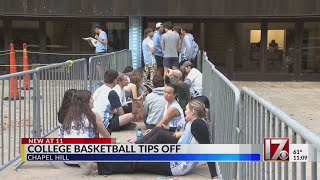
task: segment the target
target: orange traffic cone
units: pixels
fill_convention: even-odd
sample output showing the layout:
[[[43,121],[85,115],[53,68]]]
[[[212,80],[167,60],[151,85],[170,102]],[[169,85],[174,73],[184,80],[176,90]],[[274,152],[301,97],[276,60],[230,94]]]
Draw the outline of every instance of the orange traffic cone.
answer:
[[[10,98],[10,100],[19,99],[18,83],[16,78],[10,78],[10,97],[5,98],[5,100],[9,100]],[[10,74],[16,73],[16,62],[14,48],[14,46],[11,42],[10,47]]]
[[[28,60],[27,49],[27,44],[25,43],[23,43],[23,71],[25,71],[29,70]],[[29,76],[28,74],[24,76],[24,87],[20,89],[27,89],[25,90],[31,89],[33,88],[29,87]]]

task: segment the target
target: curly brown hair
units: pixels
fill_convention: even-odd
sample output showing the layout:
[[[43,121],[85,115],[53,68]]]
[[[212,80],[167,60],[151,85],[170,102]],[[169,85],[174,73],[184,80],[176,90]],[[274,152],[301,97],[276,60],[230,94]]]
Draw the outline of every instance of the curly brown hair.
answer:
[[[86,90],[80,90],[75,93],[75,94],[70,105],[63,124],[63,130],[67,132],[69,135],[71,128],[73,122],[79,133],[81,128],[84,132],[86,127],[84,122],[83,120],[83,116],[84,116],[88,119],[89,123],[89,127],[93,127],[95,134],[97,134],[97,128],[96,117],[89,105],[89,102],[91,98],[91,92]]]

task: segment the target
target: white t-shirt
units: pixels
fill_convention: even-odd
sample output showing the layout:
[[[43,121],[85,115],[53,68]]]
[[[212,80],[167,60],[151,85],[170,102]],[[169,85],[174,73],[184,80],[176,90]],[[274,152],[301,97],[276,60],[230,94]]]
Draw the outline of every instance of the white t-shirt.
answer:
[[[124,88],[120,89],[122,88],[118,85],[116,85],[113,89],[118,95],[122,106],[126,105],[125,88],[124,90]]]
[[[178,111],[180,115],[177,117],[172,118],[169,122],[168,125],[170,127],[178,127],[179,125],[183,125],[185,122],[184,114],[182,109],[178,102],[176,100],[173,102],[168,106],[168,103],[165,104],[164,114],[163,115],[165,116],[169,108],[174,108]]]
[[[194,68],[193,67],[187,76],[185,81],[189,80],[191,84],[190,91],[192,97],[194,97],[201,96],[202,94],[203,89],[202,84],[202,74],[198,69]]]

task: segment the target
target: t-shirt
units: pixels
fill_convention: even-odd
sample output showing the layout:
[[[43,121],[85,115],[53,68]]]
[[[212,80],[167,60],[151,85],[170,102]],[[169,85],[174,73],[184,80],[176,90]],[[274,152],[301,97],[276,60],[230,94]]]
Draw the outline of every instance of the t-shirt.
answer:
[[[163,51],[162,53],[161,43],[162,35],[159,31],[155,31],[153,38],[153,41],[156,49],[155,50],[155,55],[158,56],[163,57]]]
[[[120,101],[120,102],[123,107],[126,103],[126,99],[125,90],[124,88],[120,89],[122,88],[118,85],[117,85],[112,89],[118,94]]]
[[[185,123],[184,114],[182,109],[177,101],[175,101],[177,100],[173,101],[169,106],[168,103],[165,104],[164,115],[165,116],[169,108],[174,108],[178,111],[180,115],[176,117],[174,117],[169,121],[167,126],[170,127],[178,127],[179,125],[183,125]]]
[[[146,37],[143,41],[142,43],[142,47],[144,60],[145,65],[154,64],[155,62],[155,58],[153,53],[152,55],[151,48],[154,47],[154,43],[150,37]]]
[[[190,92],[192,97],[194,97],[201,96],[202,94],[203,89],[202,84],[202,73],[198,70],[196,68],[192,68],[191,70],[185,79],[185,81],[184,82],[190,86]]]
[[[107,44],[104,44],[99,41],[97,41],[96,51],[95,52],[97,53],[102,52],[106,52],[107,50]],[[101,31],[99,35],[99,38],[103,40],[106,40],[107,38],[107,34],[103,31]]]
[[[185,127],[183,134],[179,140],[177,144],[210,144],[210,140],[208,126],[207,121],[203,119],[197,119],[192,122],[188,122]],[[179,176],[188,174],[197,164],[197,162],[187,162],[182,161],[178,162],[170,162],[170,166],[171,170],[173,176]],[[210,165],[209,168],[211,172],[211,169],[215,167]],[[214,176],[216,175],[211,174]]]
[[[170,31],[169,31],[163,35],[162,38],[162,43],[164,43],[164,50],[163,48],[164,57],[179,57],[178,54],[178,46],[180,38],[178,34],[174,32]]]
[[[94,107],[92,110],[98,114],[101,118],[106,128],[109,126],[110,122],[109,123],[110,120],[113,116],[113,110],[117,108],[122,106],[120,102],[120,100],[118,94],[113,90],[111,88],[104,84],[95,91],[92,97],[93,97],[94,103]]]
[[[95,132],[92,124],[90,125],[89,121],[85,115],[82,115],[81,122],[82,120],[83,127],[82,127],[78,125],[75,125],[79,123],[72,122],[71,125],[69,132],[65,130],[64,129],[63,134],[60,134],[60,137],[69,138],[95,138]]]

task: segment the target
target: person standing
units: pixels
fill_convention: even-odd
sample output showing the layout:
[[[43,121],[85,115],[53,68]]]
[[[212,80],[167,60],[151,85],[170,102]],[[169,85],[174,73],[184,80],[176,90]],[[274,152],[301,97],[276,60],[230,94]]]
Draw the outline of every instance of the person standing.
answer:
[[[152,29],[150,28],[146,28],[144,32],[145,38],[142,43],[142,47],[144,60],[146,74],[147,78],[150,74],[150,79],[152,82],[154,74],[156,73],[157,67],[157,66],[154,54],[155,50],[154,42],[152,40],[153,34],[154,34]]]
[[[166,22],[164,25],[165,30],[166,32],[162,37],[162,43],[161,41],[162,48],[164,55],[163,64],[164,68],[164,72],[167,72],[167,69],[171,67],[173,68],[171,69],[178,69],[179,65],[179,59],[178,52],[180,49],[180,42],[179,44],[180,39],[179,34],[172,31],[173,27],[172,23],[170,22]]]
[[[95,52],[98,53],[106,53],[107,51],[107,46],[108,42],[107,35],[102,29],[101,25],[99,24],[95,24],[93,28],[95,32],[96,33],[95,38],[97,41],[96,49]]]
[[[155,57],[157,65],[157,75],[163,76],[164,72],[163,71],[163,54],[161,46],[161,42],[163,31],[163,27],[161,22],[158,22],[156,25],[156,31],[154,33],[153,40],[155,48]]]
[[[182,64],[186,61],[191,61],[192,59],[192,46],[191,41],[188,34],[187,33],[185,29],[181,29],[182,48],[181,53],[181,64]]]

